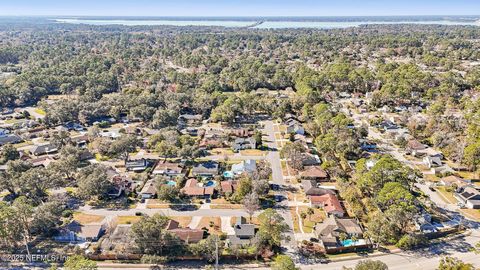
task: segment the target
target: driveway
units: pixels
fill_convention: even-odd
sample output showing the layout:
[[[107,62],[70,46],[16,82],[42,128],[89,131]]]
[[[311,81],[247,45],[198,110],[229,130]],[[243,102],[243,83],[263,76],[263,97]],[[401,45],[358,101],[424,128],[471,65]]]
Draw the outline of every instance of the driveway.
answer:
[[[221,228],[222,232],[227,234],[228,235],[233,235],[235,234],[234,229],[231,224],[231,221],[232,217],[221,217]]]
[[[191,221],[188,225],[187,227],[192,228],[190,229],[194,229],[198,227],[202,218],[201,216],[193,216]]]

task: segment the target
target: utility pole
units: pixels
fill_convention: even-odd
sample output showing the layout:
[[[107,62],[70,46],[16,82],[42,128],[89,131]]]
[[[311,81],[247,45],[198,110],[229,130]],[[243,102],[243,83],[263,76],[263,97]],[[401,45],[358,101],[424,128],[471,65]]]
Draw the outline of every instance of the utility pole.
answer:
[[[215,239],[215,254],[216,258],[215,267],[216,270],[219,270],[219,257],[218,240],[218,234]]]

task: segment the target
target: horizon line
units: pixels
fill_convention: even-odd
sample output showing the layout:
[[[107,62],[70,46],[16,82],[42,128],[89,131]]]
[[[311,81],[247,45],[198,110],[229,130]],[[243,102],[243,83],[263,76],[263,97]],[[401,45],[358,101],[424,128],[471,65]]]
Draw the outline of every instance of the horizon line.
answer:
[[[61,15],[12,15],[0,14],[0,17],[57,17],[61,16],[66,17],[112,17],[149,18],[216,18],[283,18],[293,17],[300,18],[321,18],[348,17],[352,18],[357,17],[424,17],[447,16],[456,16],[480,17],[480,14],[440,14],[418,15],[257,15],[253,16],[249,15],[213,15],[207,16],[197,15],[193,16],[189,15],[69,15],[67,14]]]

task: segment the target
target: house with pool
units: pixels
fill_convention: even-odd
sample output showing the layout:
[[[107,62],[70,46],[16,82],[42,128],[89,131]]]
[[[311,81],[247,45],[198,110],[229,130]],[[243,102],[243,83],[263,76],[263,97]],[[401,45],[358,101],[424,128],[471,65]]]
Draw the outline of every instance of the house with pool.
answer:
[[[339,218],[334,215],[330,215],[327,219],[315,226],[315,234],[323,245],[326,253],[348,252],[360,248],[366,248],[370,246],[370,241],[363,238],[363,231],[361,227],[355,219],[345,218]]]
[[[216,181],[212,180],[209,180],[205,182],[199,182],[196,178],[192,178],[188,180],[187,181],[183,189],[182,188],[183,193],[189,196],[194,198],[205,199],[211,198],[214,195],[215,191]]]

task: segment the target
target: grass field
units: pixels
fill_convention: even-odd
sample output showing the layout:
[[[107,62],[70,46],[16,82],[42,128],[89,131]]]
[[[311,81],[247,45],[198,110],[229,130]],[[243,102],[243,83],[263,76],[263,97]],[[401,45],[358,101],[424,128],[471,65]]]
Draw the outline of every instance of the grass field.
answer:
[[[259,222],[258,217],[252,217],[252,219],[251,221],[249,217],[244,217],[246,218],[246,222],[249,223],[250,223],[254,224],[258,226],[259,224]],[[238,219],[238,217],[232,217],[230,222],[233,227],[236,223]]]
[[[431,182],[437,182],[439,181],[439,177],[435,176],[437,175],[431,174],[424,174],[424,179]]]
[[[261,151],[262,150],[252,149],[247,149],[249,150],[244,150],[240,151],[240,154],[244,156],[262,156],[266,155],[267,152]]]
[[[214,204],[209,206],[211,207],[209,208],[214,209],[243,209],[243,206],[240,204]]]
[[[169,218],[178,222],[180,227],[185,227],[189,225],[192,219],[192,217],[188,216],[171,216]]]
[[[140,216],[118,216],[117,219],[117,223],[120,224],[133,224],[139,221],[142,217]]]
[[[230,202],[223,198],[219,198],[217,199],[213,199],[211,202],[210,208],[213,209],[242,209],[243,207],[243,205],[239,204],[235,204]]]
[[[480,221],[480,210],[478,209],[460,209],[460,210],[464,215],[468,217],[477,220],[475,221]]]
[[[447,203],[453,204],[457,203],[457,201],[453,195],[453,192],[449,191],[447,191],[445,187],[437,187],[436,189],[439,194],[441,195],[440,197]]]
[[[303,229],[305,233],[312,233],[316,224],[322,222],[326,217],[326,216],[325,212],[321,209],[315,208],[311,208],[314,209],[314,214],[309,217],[308,214],[306,218],[302,220],[303,225]],[[299,207],[299,213],[306,213],[307,215],[307,211],[308,207]]]
[[[301,232],[300,229],[298,216],[297,216],[295,207],[290,207],[289,211],[290,211],[292,217],[293,227],[294,233],[299,233]]]
[[[41,115],[45,116],[46,114],[47,113],[43,110],[39,108],[37,108],[33,110],[35,111],[35,112]]]
[[[75,212],[73,215],[73,219],[79,223],[82,224],[99,223],[103,221],[105,217],[103,216],[97,215],[93,215],[80,212]]]

